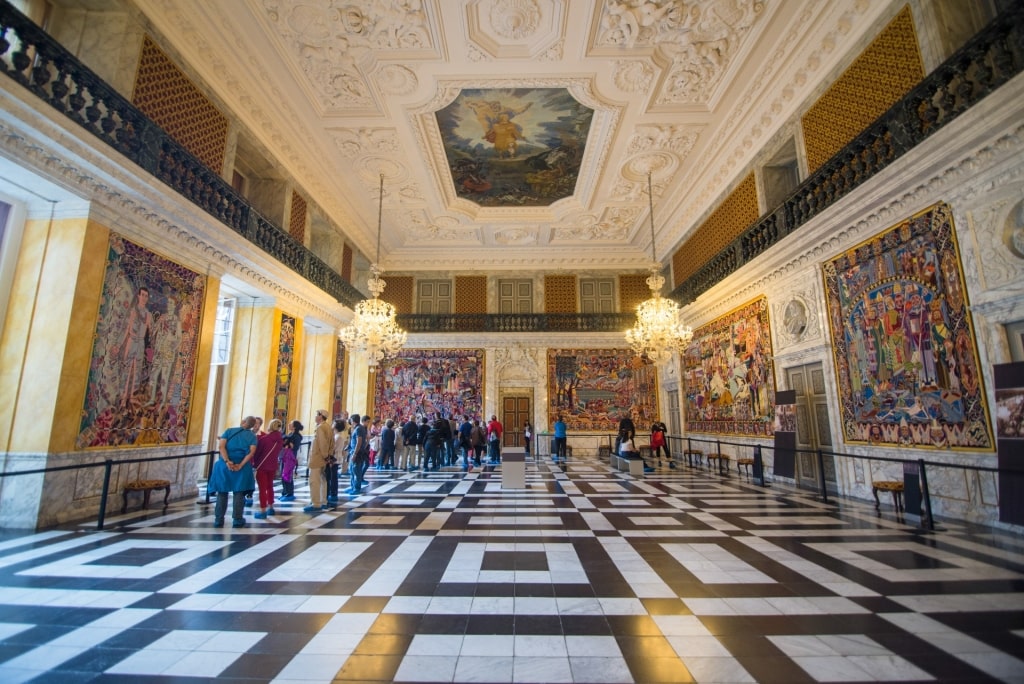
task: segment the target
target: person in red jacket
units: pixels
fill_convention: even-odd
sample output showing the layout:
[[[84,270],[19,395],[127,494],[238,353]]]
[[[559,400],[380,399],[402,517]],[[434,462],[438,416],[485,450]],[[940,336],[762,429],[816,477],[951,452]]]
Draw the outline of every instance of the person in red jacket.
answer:
[[[491,464],[499,464],[501,459],[501,440],[503,431],[503,427],[496,415],[492,415],[490,420],[487,424],[487,435],[489,455],[489,460]]]

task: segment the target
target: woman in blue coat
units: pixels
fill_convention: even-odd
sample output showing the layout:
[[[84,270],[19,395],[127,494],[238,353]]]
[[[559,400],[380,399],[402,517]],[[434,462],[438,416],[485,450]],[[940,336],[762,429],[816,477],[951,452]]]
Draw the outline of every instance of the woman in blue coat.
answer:
[[[219,442],[219,455],[211,473],[208,483],[208,491],[217,495],[214,512],[214,527],[223,527],[226,512],[228,491],[233,494],[233,527],[240,528],[245,526],[244,513],[245,494],[255,489],[254,471],[250,463],[257,447],[257,438],[252,429],[256,423],[256,418],[249,416],[242,420],[240,427],[228,429],[221,436]]]

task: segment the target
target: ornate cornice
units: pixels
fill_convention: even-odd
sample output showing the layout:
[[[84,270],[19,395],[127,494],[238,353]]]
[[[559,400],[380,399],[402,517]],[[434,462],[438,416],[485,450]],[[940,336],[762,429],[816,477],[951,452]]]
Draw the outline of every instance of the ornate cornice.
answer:
[[[4,115],[0,122],[0,149],[31,171],[70,190],[90,203],[89,214],[112,229],[198,272],[220,277],[229,273],[263,293],[270,293],[289,304],[295,313],[316,318],[332,326],[341,326],[344,308],[338,303],[331,307],[330,297],[323,292],[320,302],[311,297],[318,290],[256,247],[250,245],[191,203],[159,185],[149,185],[147,177],[137,169],[119,166],[106,148],[98,150],[75,137],[80,130],[55,126],[47,110],[25,110],[24,103],[5,98],[3,102]],[[291,284],[308,290],[305,295]]]

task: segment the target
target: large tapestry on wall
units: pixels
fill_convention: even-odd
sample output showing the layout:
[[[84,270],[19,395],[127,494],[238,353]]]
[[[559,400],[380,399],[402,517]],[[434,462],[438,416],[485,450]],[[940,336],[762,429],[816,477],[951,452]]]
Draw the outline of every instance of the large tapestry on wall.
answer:
[[[775,386],[767,301],[762,297],[742,306],[696,330],[692,341],[684,353],[683,368],[686,396],[686,431],[691,432],[756,436],[769,436],[773,433]]]
[[[390,418],[398,422],[414,416],[445,416],[467,415],[480,419],[483,408],[482,395],[484,376],[484,351],[480,349],[449,349],[427,350],[403,349],[397,355],[382,362],[376,374],[375,387],[374,414],[385,420]]]
[[[88,384],[77,440],[78,448],[95,447],[157,445],[184,442],[187,435],[206,281],[206,277],[112,233],[109,242],[106,267],[93,346]]]
[[[275,376],[275,388],[273,404],[273,418],[281,420],[287,428],[289,408],[289,395],[293,373],[293,362],[295,335],[295,318],[282,313],[278,345],[278,358]]]
[[[843,431],[846,441],[913,447],[992,449],[993,443],[950,207],[940,203],[872,238],[823,265],[824,277],[835,360]]]
[[[621,418],[628,413],[641,431],[659,416],[657,401],[657,373],[654,365],[639,358],[630,350],[618,349],[548,349],[547,361],[548,404],[547,413],[548,426],[552,425],[560,414],[569,429],[580,431],[615,431]]]

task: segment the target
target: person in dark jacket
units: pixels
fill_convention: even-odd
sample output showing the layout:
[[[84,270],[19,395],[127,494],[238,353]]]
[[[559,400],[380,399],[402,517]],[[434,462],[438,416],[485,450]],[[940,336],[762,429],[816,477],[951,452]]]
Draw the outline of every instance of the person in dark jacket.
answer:
[[[441,450],[441,455],[442,465],[447,466],[453,465],[454,455],[452,447],[452,440],[453,436],[451,428],[451,422],[446,418],[441,417],[439,422],[435,423],[441,430],[442,441]]]
[[[387,469],[389,470],[394,468],[394,463],[396,432],[394,428],[395,423],[392,419],[388,419],[385,423],[380,436],[380,454],[378,455],[377,466],[379,470]]]
[[[444,434],[448,424],[446,419],[438,417],[429,427],[424,440],[424,458],[423,467],[424,471],[432,470],[434,471],[439,470],[441,457],[445,438]]]
[[[431,426],[428,418],[423,416],[417,429],[417,449],[420,456],[418,460],[420,466],[426,469],[426,455],[425,450],[427,433],[429,432]],[[418,466],[414,466],[411,470],[417,470]]]
[[[403,425],[401,431],[403,442],[403,452],[398,464],[400,468],[404,468],[408,470],[412,470],[413,466],[418,464],[418,448],[417,441],[418,429],[414,417],[410,417]]]

